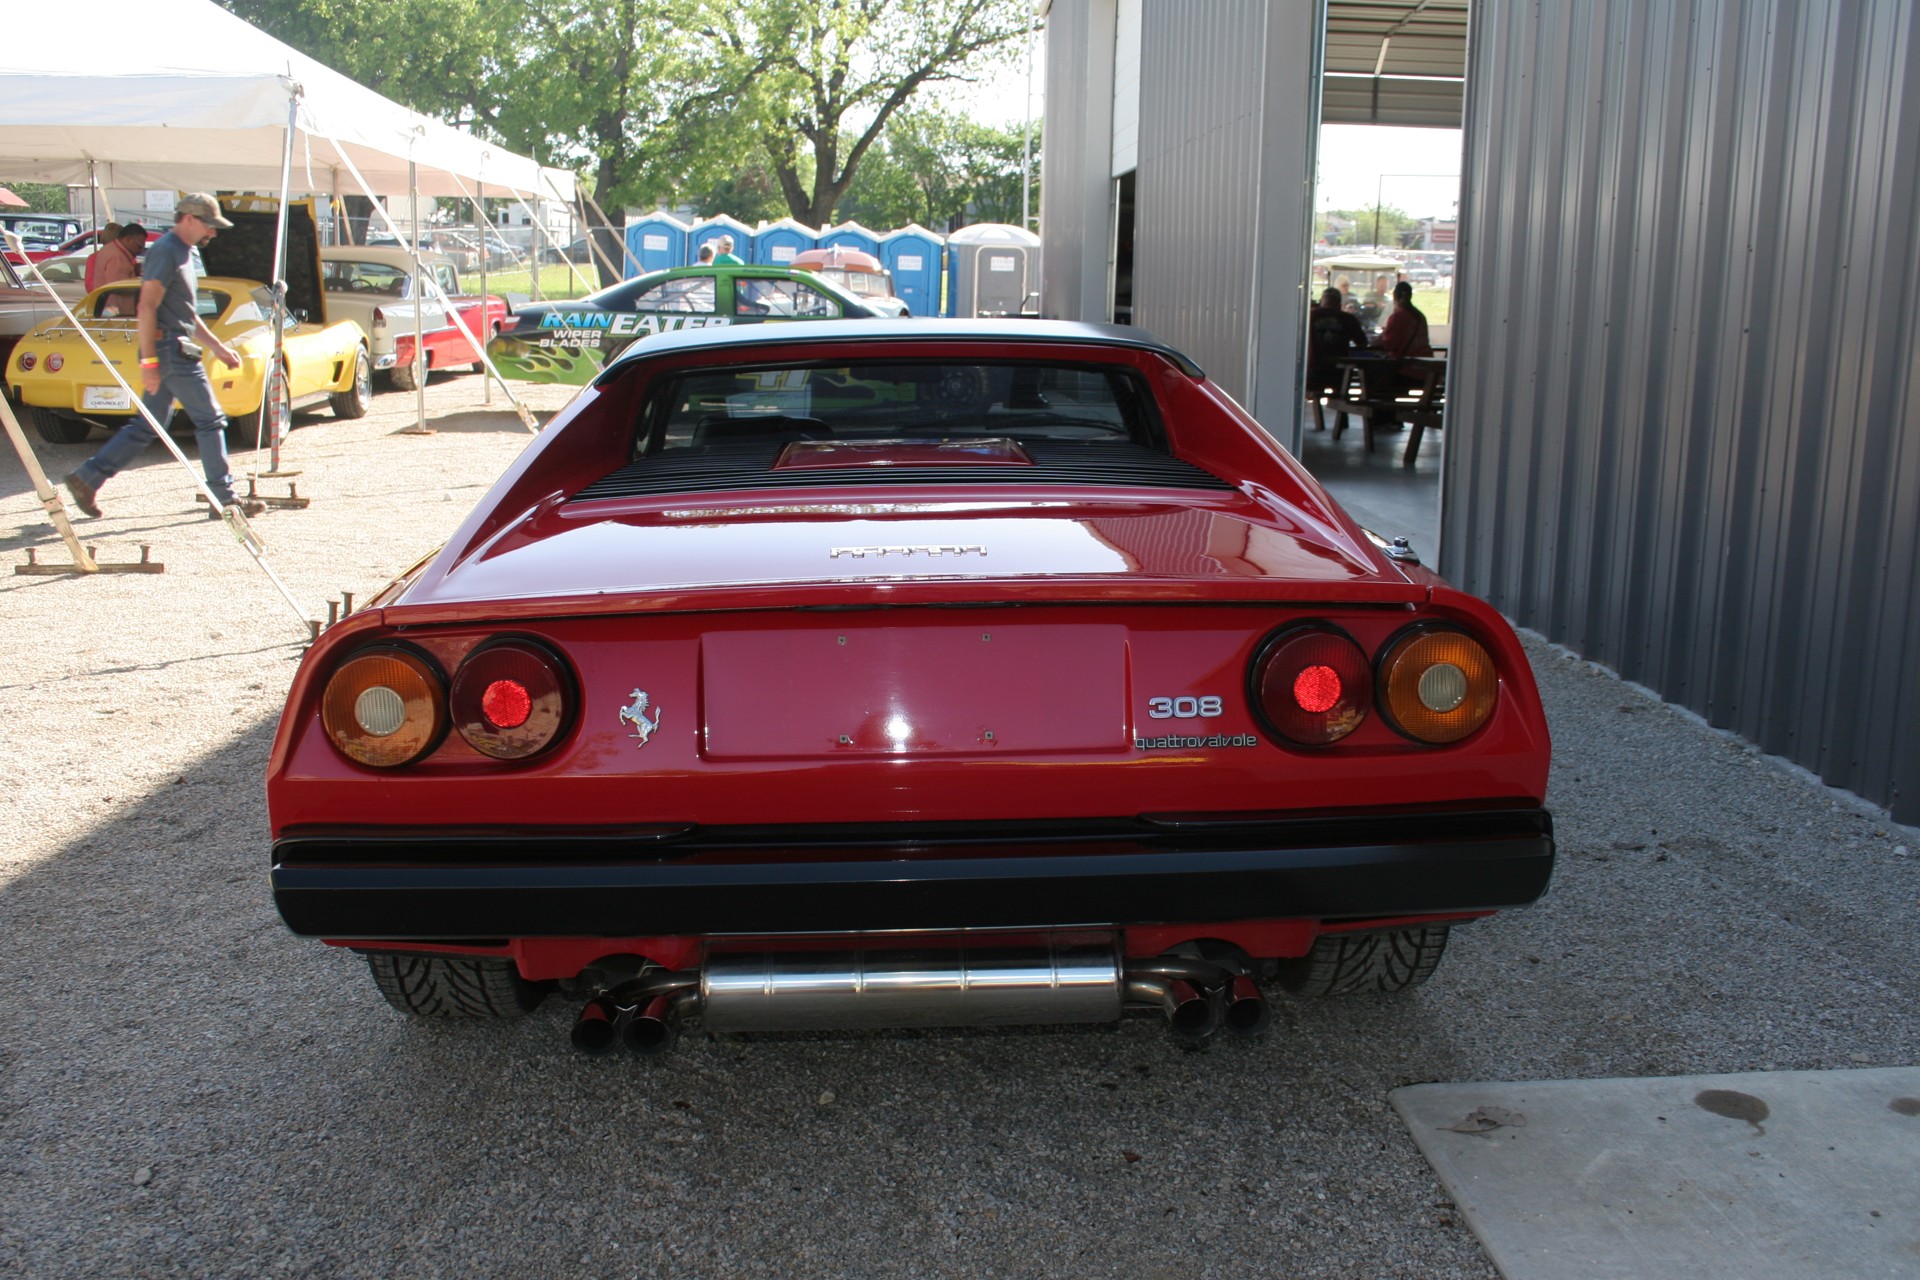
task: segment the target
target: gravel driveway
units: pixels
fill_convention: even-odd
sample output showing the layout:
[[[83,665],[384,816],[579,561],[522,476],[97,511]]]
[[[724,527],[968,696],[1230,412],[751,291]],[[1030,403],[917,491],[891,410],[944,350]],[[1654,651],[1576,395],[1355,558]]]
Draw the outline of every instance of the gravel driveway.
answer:
[[[1403,1083],[1894,1065],[1920,1063],[1920,865],[1914,833],[1544,644],[1530,645],[1558,747],[1550,798],[1562,844],[1556,885],[1541,906],[1461,930],[1433,983],[1404,997],[1320,1003],[1281,1000],[1267,1039],[1182,1052],[1148,1016],[1112,1028],[687,1039],[666,1059],[581,1058],[566,1043],[574,1007],[556,998],[516,1025],[411,1024],[379,1000],[361,960],[288,935],[269,900],[262,768],[303,634],[287,605],[221,527],[200,518],[177,466],[157,451],[101,491],[106,517],[78,524],[105,559],[133,559],[148,541],[164,576],[12,577],[28,546],[65,558],[14,458],[0,467],[0,742],[7,769],[0,824],[0,1274],[39,1277],[183,1276],[1244,1277],[1488,1277],[1495,1274],[1386,1103]],[[361,423],[304,414],[287,454],[311,509],[259,517],[270,561],[314,617],[344,590],[362,598],[443,538],[529,438],[499,397],[482,412],[478,379],[457,376],[428,389],[438,435],[402,436],[415,397],[386,393]],[[89,449],[38,446],[56,479]],[[549,411],[565,393],[536,387],[527,398]]]

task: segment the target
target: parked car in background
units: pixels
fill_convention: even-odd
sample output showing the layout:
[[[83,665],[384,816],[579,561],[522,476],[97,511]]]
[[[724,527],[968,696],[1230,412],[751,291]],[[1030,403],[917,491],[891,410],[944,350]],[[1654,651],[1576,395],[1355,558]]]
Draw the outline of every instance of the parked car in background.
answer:
[[[891,275],[874,255],[853,248],[834,246],[799,252],[788,265],[796,269],[807,270],[843,287],[879,311],[901,317],[909,315],[907,304],[895,295]]]
[[[576,1002],[575,1046],[660,1051],[683,1025],[712,1033],[1116,1021],[1131,1009],[1161,1016],[1183,1043],[1265,1028],[1272,998],[1399,992],[1431,976],[1454,928],[1541,897],[1553,868],[1548,726],[1524,648],[1501,615],[1354,523],[1312,476],[1189,360],[1134,328],[932,320],[696,329],[630,346],[519,457],[448,542],[306,650],[267,765],[273,898],[293,932],[364,954],[383,998],[412,1016],[513,1018],[556,991]]]
[[[24,253],[16,253],[10,241],[4,242],[4,256],[16,265],[26,260],[27,253],[50,256],[61,252],[63,244],[85,234],[85,223],[79,218],[68,215],[40,213],[0,212],[0,229],[19,236],[23,244]]]
[[[85,272],[91,253],[71,253],[35,261],[30,265],[40,278],[52,285],[56,294],[73,303],[86,295]]]
[[[8,366],[14,348],[22,337],[43,322],[61,316],[59,305],[37,284],[30,285],[11,261],[0,255],[0,371]],[[68,286],[56,284],[55,293],[67,294]],[[85,294],[83,289],[71,301]]]
[[[275,366],[271,292],[258,281],[209,276],[200,282],[195,308],[206,326],[241,355],[241,367],[231,370],[208,350],[204,358],[217,402],[228,417],[235,442],[252,442],[256,434],[256,416],[265,401],[274,437],[283,434],[293,410],[325,400],[336,417],[357,418],[366,414],[371,394],[371,365],[359,326],[347,321],[325,324],[289,316],[282,339],[284,365]],[[72,444],[84,440],[93,426],[115,429],[137,412],[130,393],[104,373],[85,338],[64,317],[43,322],[19,342],[6,366],[6,383],[44,440]],[[141,386],[135,315],[141,282],[129,279],[96,289],[75,308],[81,326],[130,388]]]
[[[386,373],[399,390],[415,389],[415,296],[411,254],[405,248],[374,246],[332,246],[319,251],[328,319],[348,319],[357,324],[367,339],[374,369]],[[421,255],[421,264],[483,346],[506,326],[512,313],[505,299],[496,295],[481,296],[468,290],[469,278],[448,257],[432,252]],[[478,365],[479,356],[434,290],[426,289],[419,303],[428,372],[463,365]]]
[[[539,249],[539,258],[543,263],[552,264],[566,262],[582,265],[591,264],[595,258],[588,237],[580,237],[562,246],[545,245]]]
[[[543,303],[519,309],[512,323],[490,345],[489,354],[504,376],[539,382],[586,385],[610,359],[635,341],[668,332],[739,324],[877,317],[885,313],[820,276],[783,267],[742,265],[685,267],[649,274],[621,282],[576,301]]]

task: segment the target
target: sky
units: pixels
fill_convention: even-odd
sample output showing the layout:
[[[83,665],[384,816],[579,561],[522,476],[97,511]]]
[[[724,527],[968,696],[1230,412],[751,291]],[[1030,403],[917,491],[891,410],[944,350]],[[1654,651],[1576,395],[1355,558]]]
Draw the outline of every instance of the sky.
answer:
[[[1453,218],[1457,211],[1461,142],[1460,130],[1326,124],[1320,131],[1316,210],[1373,208],[1377,200],[1415,217]],[[1029,90],[1026,59],[1017,57],[976,85],[933,85],[928,96],[947,110],[958,112],[985,124],[1016,127],[1025,119]],[[1045,38],[1043,32],[1034,39],[1030,102],[1034,119],[1044,115]]]

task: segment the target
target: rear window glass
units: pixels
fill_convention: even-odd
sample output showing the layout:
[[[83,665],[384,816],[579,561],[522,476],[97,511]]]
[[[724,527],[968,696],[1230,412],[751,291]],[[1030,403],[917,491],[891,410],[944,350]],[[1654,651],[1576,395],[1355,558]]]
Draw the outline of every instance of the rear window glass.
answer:
[[[884,362],[695,371],[670,379],[652,401],[636,452],[705,448],[756,441],[830,440],[854,442],[887,440],[950,441],[989,438],[1072,441],[1121,440],[1158,447],[1159,433],[1148,408],[1148,392],[1132,370],[1062,364]]]

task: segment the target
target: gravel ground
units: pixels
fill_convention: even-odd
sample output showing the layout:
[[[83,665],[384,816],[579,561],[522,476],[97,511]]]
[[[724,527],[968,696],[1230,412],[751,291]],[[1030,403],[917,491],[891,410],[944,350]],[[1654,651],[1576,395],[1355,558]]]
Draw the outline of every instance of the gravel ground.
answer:
[[[668,1275],[732,1277],[1491,1277],[1494,1272],[1386,1102],[1402,1083],[1905,1065],[1920,1062],[1920,860],[1915,833],[1545,644],[1530,642],[1559,750],[1551,790],[1563,857],[1552,893],[1540,906],[1460,930],[1434,982],[1401,998],[1279,1004],[1267,1039],[1183,1052],[1146,1016],[1113,1028],[695,1039],[661,1060],[580,1058],[566,1044],[573,1007],[556,999],[515,1025],[412,1024],[381,1002],[359,959],[288,935],[270,904],[261,772],[304,629],[233,539],[198,515],[178,467],[157,450],[102,491],[107,517],[78,524],[107,560],[133,559],[148,541],[164,576],[0,577],[0,746],[11,771],[0,809],[0,1274],[38,1277]],[[528,438],[499,397],[483,412],[478,379],[457,376],[428,389],[438,435],[402,436],[415,397],[386,393],[358,424],[305,414],[287,452],[311,509],[259,517],[270,561],[313,617],[344,590],[363,597],[445,536]],[[0,554],[64,558],[15,459],[0,464]],[[88,448],[38,446],[57,480]],[[565,397],[538,387],[525,394],[545,411]]]

